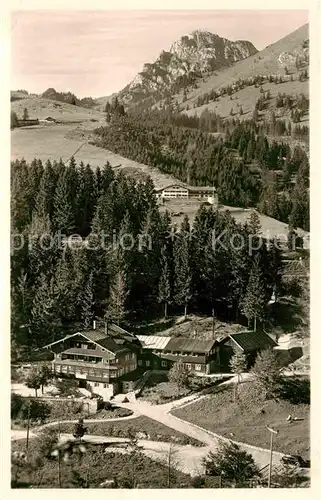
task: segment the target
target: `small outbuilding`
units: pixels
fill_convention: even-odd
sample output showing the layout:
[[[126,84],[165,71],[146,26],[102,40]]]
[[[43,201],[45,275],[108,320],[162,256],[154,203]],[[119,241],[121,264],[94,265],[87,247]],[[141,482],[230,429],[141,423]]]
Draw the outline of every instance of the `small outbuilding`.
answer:
[[[266,349],[272,349],[277,346],[277,343],[266,333],[262,331],[244,331],[237,333],[231,334],[224,338],[220,343],[220,363],[223,368],[228,368],[229,362],[234,353],[244,353],[247,357],[248,368],[252,367],[259,352]]]

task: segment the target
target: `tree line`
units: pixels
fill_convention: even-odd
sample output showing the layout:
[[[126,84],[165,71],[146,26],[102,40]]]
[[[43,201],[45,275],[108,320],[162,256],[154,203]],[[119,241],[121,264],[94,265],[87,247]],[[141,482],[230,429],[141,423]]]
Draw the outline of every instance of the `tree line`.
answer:
[[[168,111],[137,112],[117,118],[113,127],[102,127],[96,130],[95,144],[137,161],[157,167],[161,171],[192,185],[215,185],[221,202],[228,205],[246,207],[258,207],[269,216],[273,216],[267,193],[273,188],[276,202],[274,211],[281,221],[309,230],[309,163],[307,155],[301,147],[297,146],[292,150],[287,143],[268,140],[261,127],[253,120],[244,121],[234,120],[226,124],[221,118],[210,112],[205,112],[198,118]],[[270,170],[275,172],[275,182],[271,184]],[[222,132],[218,138],[207,132]]]

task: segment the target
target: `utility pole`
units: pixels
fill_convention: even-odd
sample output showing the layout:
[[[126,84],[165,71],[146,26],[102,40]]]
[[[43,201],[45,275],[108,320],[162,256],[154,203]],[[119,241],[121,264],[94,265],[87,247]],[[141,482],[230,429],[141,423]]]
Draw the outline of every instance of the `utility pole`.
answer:
[[[170,443],[168,453],[168,465],[167,484],[167,488],[170,488],[171,484],[171,461],[172,447],[172,443]]]
[[[272,469],[273,453],[273,437],[278,434],[278,431],[268,426],[267,427],[271,435],[270,446],[270,458],[269,471],[268,484],[268,488],[272,487],[271,486]]]
[[[31,408],[31,401],[29,397],[28,399],[28,405],[27,422],[27,428],[26,445],[26,453],[28,453],[29,441],[30,422]]]

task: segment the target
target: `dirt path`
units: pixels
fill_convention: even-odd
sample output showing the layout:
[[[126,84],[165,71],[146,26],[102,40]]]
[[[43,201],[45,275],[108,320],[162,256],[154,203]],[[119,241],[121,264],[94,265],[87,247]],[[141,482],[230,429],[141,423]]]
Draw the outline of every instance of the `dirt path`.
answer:
[[[207,396],[204,395],[194,395],[185,397],[167,404],[159,405],[153,405],[145,401],[139,400],[128,403],[122,403],[117,401],[117,405],[134,411],[132,416],[110,419],[88,419],[83,422],[87,423],[121,421],[125,419],[132,419],[137,418],[140,414],[146,416],[205,444],[205,447],[182,446],[174,445],[177,450],[177,456],[182,463],[185,470],[194,470],[196,475],[202,468],[202,458],[207,454],[209,450],[216,451],[223,438],[205,429],[178,418],[170,413],[172,409],[190,404]],[[242,448],[251,454],[261,469],[267,465],[270,459],[270,451],[265,449],[260,449],[245,443],[238,443]],[[164,447],[166,444],[168,450],[169,443],[165,443],[156,442],[157,446],[150,441],[141,440],[145,452],[155,459],[161,455],[163,458],[165,452]],[[56,421],[32,429],[29,437],[35,437],[39,431],[45,428],[60,424]],[[12,430],[11,440],[26,438],[26,430]],[[274,451],[273,456],[273,463],[275,464],[279,462],[283,454]],[[87,437],[91,440],[103,439],[107,443],[110,437],[89,435]],[[60,423],[75,423],[79,420],[65,420]],[[220,385],[228,385],[234,382],[232,378]]]
[[[210,449],[214,451],[217,450],[220,444],[225,438],[205,429],[183,420],[171,414],[170,411],[174,408],[181,407],[198,401],[207,396],[201,395],[192,400],[186,397],[168,404],[160,405],[153,405],[147,402],[139,400],[129,403],[116,403],[119,405],[146,416],[199,441],[203,442],[206,446],[207,451]],[[256,447],[245,443],[238,443],[241,448],[250,453],[261,468],[267,465],[270,459],[270,450]],[[273,463],[279,463],[283,454],[278,452],[273,452]],[[234,382],[232,378],[223,384],[228,385]]]

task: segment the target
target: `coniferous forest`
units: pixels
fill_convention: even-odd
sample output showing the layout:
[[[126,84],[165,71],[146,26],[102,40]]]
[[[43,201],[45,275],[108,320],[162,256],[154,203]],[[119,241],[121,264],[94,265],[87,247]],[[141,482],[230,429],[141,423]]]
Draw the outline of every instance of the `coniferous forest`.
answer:
[[[12,162],[12,223],[11,277],[13,345],[40,346],[62,336],[62,330],[67,332],[80,325],[84,328],[91,326],[94,318],[103,318],[125,325],[129,321],[147,319],[147,313],[160,317],[175,313],[182,314],[194,311],[210,314],[214,307],[218,316],[228,320],[262,318],[264,311],[260,305],[269,300],[273,289],[280,287],[282,271],[281,252],[275,245],[253,243],[260,227],[255,214],[246,225],[237,224],[228,212],[217,212],[211,206],[201,205],[192,226],[186,217],[180,228],[172,229],[169,214],[159,213],[152,181],[137,182],[121,174],[116,176],[108,162],[103,168],[91,169],[90,165],[77,165],[72,157],[68,165],[48,161],[45,166],[37,159],[28,164],[24,160]],[[67,245],[65,238],[73,234],[79,234],[84,242],[80,245]]]

